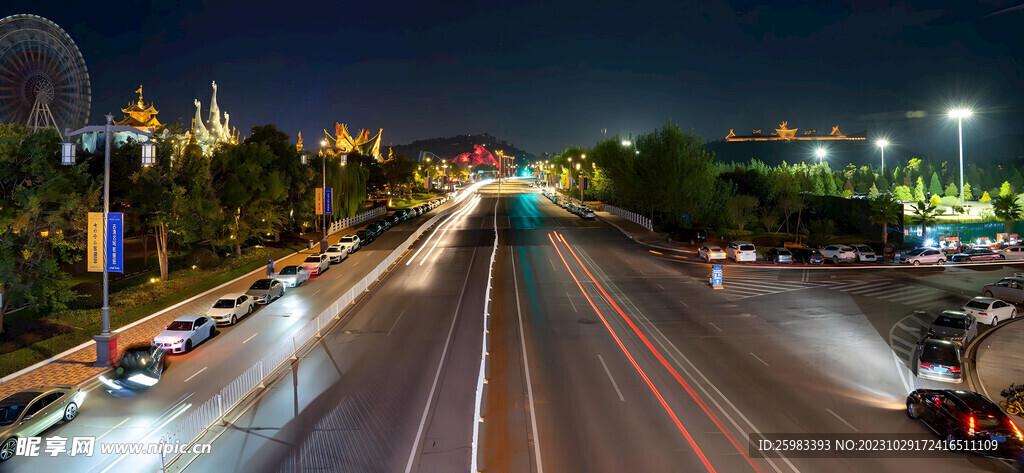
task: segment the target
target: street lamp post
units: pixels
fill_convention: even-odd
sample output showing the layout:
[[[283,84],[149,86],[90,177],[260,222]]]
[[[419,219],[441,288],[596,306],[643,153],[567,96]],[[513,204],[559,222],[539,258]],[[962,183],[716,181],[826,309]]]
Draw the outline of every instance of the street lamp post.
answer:
[[[881,155],[881,162],[880,173],[884,173],[884,153],[885,147],[890,143],[885,139],[879,139],[876,143],[880,149]]]
[[[320,253],[326,252],[328,245],[327,215],[326,212],[327,204],[326,200],[327,196],[326,189],[326,155],[324,152],[324,148],[328,144],[326,140],[321,140],[320,145],[320,152],[322,159],[322,193],[324,201],[323,204],[323,215],[322,238],[320,242]]]
[[[105,141],[103,211],[103,230],[105,234],[107,227],[109,208],[110,157],[112,142],[112,133],[119,132],[128,132],[152,138],[152,133],[140,130],[133,127],[112,125],[113,118],[112,114],[106,114],[106,124],[102,126],[87,126],[73,132],[69,128],[65,128],[65,136],[69,141],[61,144],[62,164],[67,165],[75,165],[75,149],[74,144],[70,142],[71,137],[87,133],[103,132]],[[117,355],[117,340],[120,334],[111,332],[110,327],[109,294],[109,279],[107,261],[104,257],[102,275],[103,291],[102,289],[103,302],[101,313],[102,320],[101,333],[93,337],[96,344],[96,350],[97,358],[94,366],[101,367],[109,366],[111,362]],[[146,167],[154,165],[155,159],[154,144],[149,141],[142,143],[142,165]],[[104,242],[110,236],[105,235]]]
[[[442,166],[443,172],[444,188],[444,192],[445,196],[447,195],[448,191],[449,183],[447,177],[447,169],[448,165],[449,164],[445,163]]]
[[[959,158],[960,195],[960,205],[964,206],[964,194],[963,189],[964,185],[963,172],[963,149],[962,126],[962,122],[964,118],[968,118],[972,115],[972,111],[968,109],[955,109],[948,112],[949,117],[957,119],[958,125]]]

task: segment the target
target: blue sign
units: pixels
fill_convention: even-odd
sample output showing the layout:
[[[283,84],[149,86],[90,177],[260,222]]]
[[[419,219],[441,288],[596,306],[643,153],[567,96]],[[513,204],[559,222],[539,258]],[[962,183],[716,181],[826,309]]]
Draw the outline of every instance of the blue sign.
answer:
[[[326,188],[324,196],[324,215],[332,215],[333,205],[332,200],[332,188]]]
[[[107,261],[107,271],[112,272],[123,273],[123,213],[108,213],[107,222]]]
[[[712,276],[712,286],[723,286],[723,278],[722,265],[713,265]]]
[[[589,178],[583,177],[582,180],[582,189],[584,190],[588,190],[588,186]]]

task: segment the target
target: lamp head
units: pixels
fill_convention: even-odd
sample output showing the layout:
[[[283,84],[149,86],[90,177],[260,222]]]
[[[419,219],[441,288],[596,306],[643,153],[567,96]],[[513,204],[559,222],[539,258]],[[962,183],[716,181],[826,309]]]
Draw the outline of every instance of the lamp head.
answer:
[[[824,158],[826,155],[826,150],[823,148],[819,148],[815,149],[815,156],[820,159]]]
[[[969,109],[960,108],[962,109],[953,109],[948,112],[949,117],[958,119],[965,118],[972,116],[973,112]]]
[[[883,148],[884,148],[890,143],[885,139],[878,139],[876,143],[878,147]]]

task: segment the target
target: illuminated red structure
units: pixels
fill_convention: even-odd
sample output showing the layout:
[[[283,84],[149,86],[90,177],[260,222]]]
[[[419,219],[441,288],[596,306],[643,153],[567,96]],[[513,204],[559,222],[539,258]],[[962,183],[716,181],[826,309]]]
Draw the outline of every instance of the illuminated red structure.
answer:
[[[485,164],[493,165],[497,167],[499,164],[493,155],[485,148],[483,146],[473,144],[474,150],[471,152],[462,153],[451,160],[452,163],[467,164],[474,166]]]

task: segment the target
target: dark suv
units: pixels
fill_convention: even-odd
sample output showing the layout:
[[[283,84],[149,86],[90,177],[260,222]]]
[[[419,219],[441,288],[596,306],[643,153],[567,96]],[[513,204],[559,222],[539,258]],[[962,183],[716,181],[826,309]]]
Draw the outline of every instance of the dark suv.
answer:
[[[919,389],[910,393],[906,402],[908,416],[923,423],[942,438],[947,441],[950,449],[972,453],[967,448],[975,448],[974,453],[1013,459],[1024,447],[1024,435],[1014,421],[989,399],[975,392],[958,390],[946,390]],[[990,449],[981,446],[982,441],[995,441],[996,448]]]
[[[685,229],[669,233],[667,237],[667,241],[688,242],[692,245],[695,245],[706,242],[708,237],[708,233],[707,229],[695,228]]]
[[[366,245],[370,243],[374,240],[377,235],[373,229],[368,228],[361,230],[357,231],[356,234],[359,238],[362,245]]]

